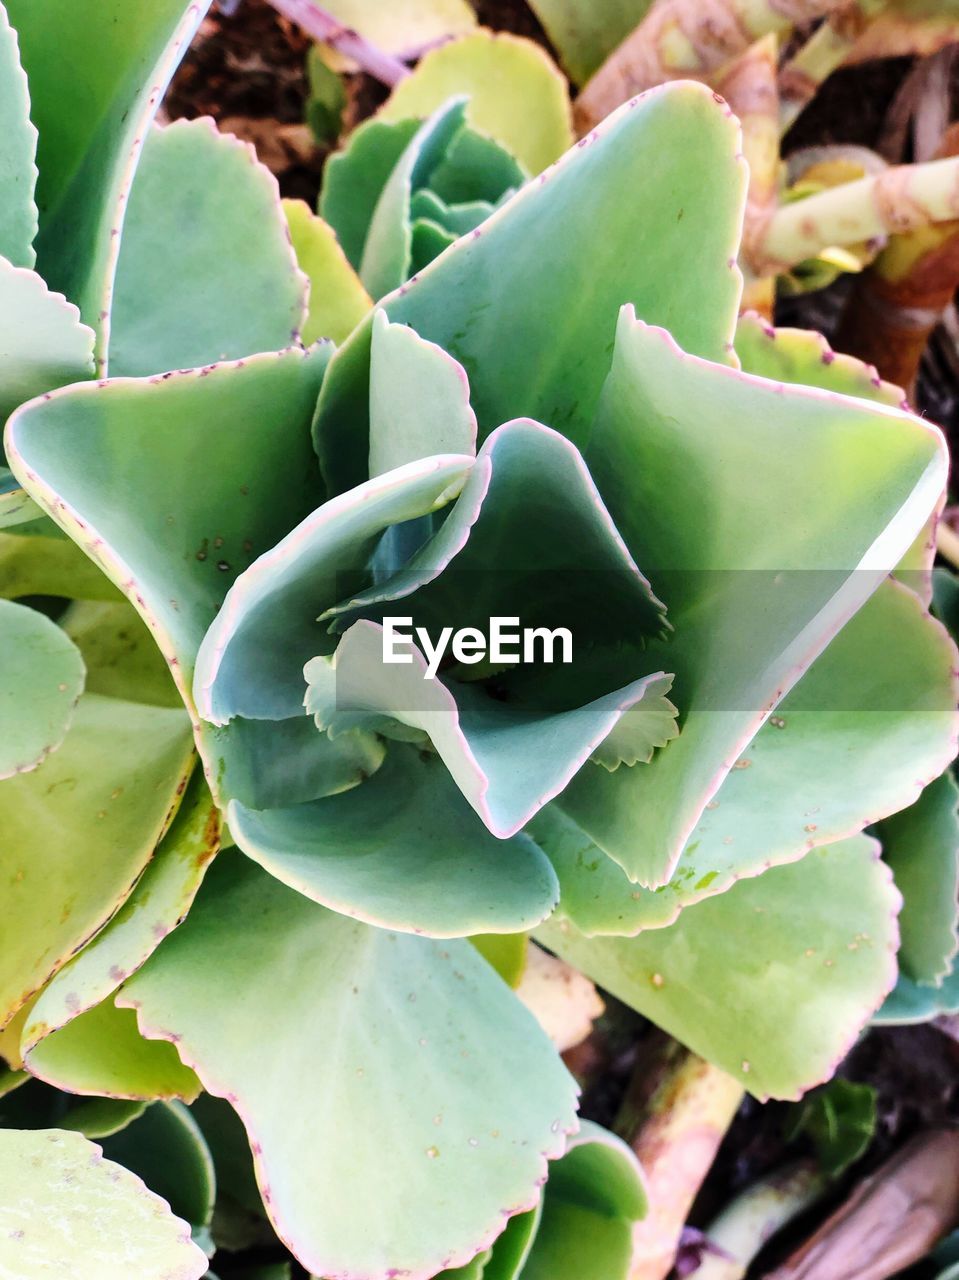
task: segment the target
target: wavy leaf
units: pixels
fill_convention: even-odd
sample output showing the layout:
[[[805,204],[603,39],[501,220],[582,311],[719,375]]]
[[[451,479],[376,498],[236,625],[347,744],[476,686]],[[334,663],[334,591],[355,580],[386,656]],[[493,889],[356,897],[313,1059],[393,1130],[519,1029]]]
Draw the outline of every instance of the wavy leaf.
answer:
[[[77,1094],[139,1100],[176,1099],[191,1101],[198,1096],[201,1086],[194,1072],[183,1064],[172,1044],[152,1042],[140,1033],[135,1017],[129,1009],[116,1007],[113,999],[108,999],[76,1016],[62,1028],[45,1037],[26,1053],[25,1062],[33,1075],[58,1089]]]
[[[194,761],[189,721],[184,713],[89,695],[82,698],[64,743],[39,768],[1,783],[5,834],[0,857],[6,889],[0,919],[6,943],[0,959],[0,1021],[4,1022],[104,924],[129,894],[176,809]]]
[[[665,662],[675,674],[673,697],[681,713],[682,734],[642,770],[581,773],[562,798],[562,806],[634,880],[652,887],[667,883],[705,808],[772,710],[897,563],[939,500],[944,480],[943,444],[938,432],[919,419],[885,407],[744,375],[682,353],[667,333],[644,326],[623,310],[615,360],[586,457],[600,492],[623,538],[668,604],[675,633],[667,647],[651,640],[648,663]]]
[[[476,419],[469,402],[469,383],[463,368],[441,348],[420,338],[410,327],[390,323],[384,312],[378,312],[373,321],[370,385],[370,446],[369,473],[372,478],[428,456],[442,453],[474,455],[476,451]]]
[[[684,84],[665,86],[623,107],[546,174],[524,188],[467,238],[460,241],[417,278],[383,302],[391,321],[411,324],[420,336],[443,347],[467,369],[482,439],[503,422],[522,415],[537,419],[581,444],[587,436],[609,365],[618,306],[631,301],[642,318],[667,327],[686,350],[727,362],[742,281],[735,266],[746,172],[738,159],[738,127],[702,87]],[[361,482],[367,459],[368,383],[371,322],[361,325],[334,358],[321,397],[314,436],[324,475],[333,493]],[[649,271],[649,262],[669,263],[669,270]]]
[[[18,405],[57,386],[89,377],[93,371],[93,331],[80,323],[78,310],[60,295],[50,292],[41,277],[27,268],[16,267],[5,258],[0,258],[0,422],[0,427]],[[0,528],[23,524],[40,514],[4,466],[0,466]],[[0,463],[6,461],[0,449]]]
[[[308,352],[298,350],[262,355],[208,369],[66,389],[21,410],[10,423],[8,441],[16,470],[38,502],[124,592],[147,623],[168,662],[187,705],[192,705],[192,669],[199,643],[237,575],[317,505],[322,493],[309,446],[308,423],[330,351],[321,345]],[[126,498],[121,506],[113,499],[120,476]]]
[[[455,137],[464,128],[465,102],[460,97],[442,105],[420,126],[402,153],[379,194],[365,239],[359,273],[364,286],[373,298],[377,299],[400,287],[410,274],[411,242],[410,205],[414,190],[428,183],[431,172],[438,166]]]
[[[316,624],[317,615],[348,593],[350,585],[365,568],[379,536],[387,526],[418,518],[444,506],[460,490],[473,459],[459,455],[441,455],[414,462],[321,506],[256,561],[230,590],[219,614],[204,639],[196,664],[196,696],[201,715],[218,725],[236,716],[278,720],[302,713],[304,690],[303,666],[324,646],[323,629]],[[267,679],[263,663],[267,655],[270,667]],[[331,652],[335,643],[324,645]]]
[[[302,200],[283,199],[282,204],[299,267],[306,275],[310,284],[308,312],[300,339],[306,346],[321,338],[328,338],[339,345],[372,307],[373,303],[340,246],[333,230],[323,219],[313,214],[308,205]]]
[[[393,929],[439,937],[456,937],[475,932],[511,933],[531,928],[546,918],[558,900],[558,886],[552,867],[537,846],[523,834],[504,841],[491,835],[465,803],[440,760],[395,743],[380,770],[360,787],[307,805],[256,812],[233,802],[228,809],[229,827],[240,849],[280,880],[316,902],[354,918]]]
[[[5,0],[9,17],[19,36],[22,63],[29,79],[32,118],[39,131],[37,204],[40,212],[40,230],[36,245],[39,270],[47,281],[79,306],[83,320],[97,332],[97,360],[102,369],[109,340],[109,312],[125,204],[147,129],[175,67],[209,7],[209,0],[51,0],[39,6],[32,0]]]
[[[30,1009],[21,1034],[21,1046],[28,1055],[40,1041],[112,995],[129,975],[137,970],[186,915],[206,871],[219,846],[221,821],[199,770],[191,780],[175,818],[122,907],[91,940],[54,975]]]
[[[876,833],[905,902],[900,919],[902,943],[899,955],[900,970],[908,978],[922,985],[940,986],[952,970],[959,946],[957,934],[957,894],[959,890],[959,789],[948,772],[927,786],[914,804],[894,814],[878,825]]]
[[[522,1280],[578,1280],[587,1274],[605,1280],[628,1280],[633,1258],[633,1225],[647,1213],[647,1200],[642,1171],[632,1150],[621,1140],[597,1125],[585,1121],[579,1133],[571,1139],[566,1154],[552,1166],[544,1193],[542,1216],[529,1255],[521,1269]]]
[[[505,1216],[533,1205],[547,1157],[561,1154],[564,1132],[573,1128],[574,1085],[529,1016],[467,942],[437,943],[369,928],[328,912],[281,885],[245,859],[225,854],[217,860],[187,921],[128,983],[119,999],[137,1009],[142,1030],[153,1038],[175,1039],[181,1058],[195,1064],[208,1090],[230,1098],[246,1124],[255,1156],[260,1187],[277,1231],[305,1266],[320,1274],[385,1278],[392,1268],[422,1280],[444,1267],[464,1264],[501,1232]],[[267,1075],[248,1048],[250,1028],[274,1049],[273,1067]],[[355,1199],[356,1176],[378,1206],[376,1233]],[[304,1113],[298,1102],[305,1088],[317,1104]],[[336,1053],[329,1053],[329,1029],[337,1026]],[[241,938],[234,927],[238,917],[248,922]],[[345,1161],[355,1176],[344,1180]]]
[[[548,923],[535,936],[596,982],[736,1079],[758,1097],[792,1098],[829,1077],[895,979],[896,917],[901,901],[874,840],[861,836],[814,850],[797,863],[771,869],[683,912],[671,928],[651,931],[634,938],[584,938],[566,922]]]
[[[481,29],[427,51],[410,75],[400,81],[376,116],[387,121],[426,117],[454,95],[466,95],[469,99],[466,118],[473,128],[497,140],[534,175],[559,158],[574,142],[568,85],[544,49],[531,40],[506,33]]]
[[[0,254],[15,267],[31,268],[35,261],[33,242],[38,228],[38,215],[34,197],[37,175],[36,162],[37,131],[30,118],[29,84],[20,63],[18,41],[4,8],[0,4],[0,189],[4,192],[0,208]]]
[[[36,610],[0,599],[0,644],[5,655],[0,677],[0,780],[34,769],[62,743],[84,686],[85,670],[81,655],[70,639],[58,626]]]
[[[206,1273],[207,1258],[190,1239],[188,1225],[173,1215],[165,1202],[146,1189],[139,1177],[103,1158],[101,1150],[78,1134],[53,1129],[41,1131],[0,1130],[0,1267],[19,1280],[37,1280],[52,1275],[69,1275],[75,1280],[126,1280],[134,1274],[142,1280],[197,1280]]]
[[[216,1195],[216,1181],[212,1157],[201,1130],[188,1108],[181,1103],[160,1101],[150,1106],[130,1125],[103,1143],[104,1156],[122,1165],[142,1179],[147,1187],[166,1201],[174,1214],[188,1222],[198,1244],[210,1227]]]
[[[813,664],[755,736],[738,765],[730,771],[691,834],[669,882],[654,893],[638,891],[579,827],[552,814],[531,831],[553,860],[562,884],[561,910],[585,933],[629,933],[670,924],[680,909],[726,890],[735,880],[800,857],[809,848],[839,840],[913,803],[924,781],[934,779],[956,754],[956,651],[945,632],[907,588],[886,581]]]
[[[306,315],[306,279],[298,269],[274,176],[257,159],[252,146],[219,132],[211,119],[179,121],[149,130],[127,204],[112,303],[109,363],[112,376],[143,376],[171,369],[192,368],[283,348],[298,340]]]

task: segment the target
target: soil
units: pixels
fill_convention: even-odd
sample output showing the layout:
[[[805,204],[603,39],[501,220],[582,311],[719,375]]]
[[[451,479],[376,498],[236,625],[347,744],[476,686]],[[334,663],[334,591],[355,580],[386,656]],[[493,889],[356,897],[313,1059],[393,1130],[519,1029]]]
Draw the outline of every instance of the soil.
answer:
[[[223,129],[255,143],[261,158],[276,174],[283,194],[300,197],[315,205],[328,149],[318,143],[303,122],[308,93],[306,63],[309,41],[262,0],[242,0],[230,14],[214,8],[178,73],[164,103],[168,117],[211,115]],[[921,1126],[959,1122],[959,1044],[944,1030],[927,1026],[868,1031],[840,1070],[851,1079],[871,1084],[877,1090],[879,1126],[870,1150],[835,1192],[838,1199]],[[910,59],[894,59],[835,74],[789,133],[788,149],[836,141],[875,146],[880,138],[888,108],[912,66]],[[692,1223],[703,1224],[736,1192],[798,1152],[783,1140],[784,1104],[761,1105],[748,1100],[730,1130],[695,1207]],[[612,1125],[632,1071],[641,1054],[644,1021],[612,999],[594,1040],[570,1063],[589,1076],[584,1098],[586,1116]],[[953,338],[940,326],[923,362],[916,396],[918,408],[959,440],[959,360]],[[780,299],[776,322],[820,329],[833,336],[850,282],[848,278],[819,293]],[[494,28],[529,36],[549,47],[539,23],[523,0],[475,0],[481,21]],[[347,76],[346,129],[371,114],[386,92],[365,75]],[[787,1251],[812,1228],[804,1221],[777,1241],[773,1253]],[[223,1280],[232,1272],[217,1259]]]

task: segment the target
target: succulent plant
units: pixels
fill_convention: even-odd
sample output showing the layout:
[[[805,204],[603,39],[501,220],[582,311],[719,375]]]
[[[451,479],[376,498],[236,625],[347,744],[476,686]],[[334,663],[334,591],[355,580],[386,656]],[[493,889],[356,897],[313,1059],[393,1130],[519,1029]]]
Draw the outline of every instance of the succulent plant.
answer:
[[[0,977],[4,1057],[60,1091],[130,1102],[223,1098],[243,1121],[269,1221],[303,1265],[325,1277],[559,1276],[585,1238],[582,1211],[599,1210],[610,1232],[602,1276],[621,1280],[630,1225],[644,1211],[636,1166],[614,1140],[577,1128],[575,1084],[538,1022],[469,939],[530,934],[761,1096],[792,1097],[825,1078],[895,982],[899,899],[888,864],[918,894],[896,852],[895,821],[932,831],[952,794],[942,776],[956,752],[956,647],[928,608],[932,529],[946,479],[941,435],[900,405],[901,395],[809,336],[737,317],[742,281],[736,262],[746,189],[736,123],[706,88],[675,83],[633,100],[538,177],[478,130],[455,97],[423,120],[366,124],[330,166],[322,207],[339,236],[301,204],[284,206],[249,150],[200,121],[146,132],[118,246],[108,319],[92,286],[61,281],[95,322],[105,378],[45,392],[12,414],[4,437],[13,474],[45,517],[0,539],[0,595],[63,597],[52,618],[7,605],[31,663],[3,683],[5,921]],[[493,617],[572,637],[570,663],[440,653],[443,628],[485,630]],[[935,939],[904,936],[903,969],[941,974],[951,954],[945,917]],[[383,663],[383,634],[401,616],[419,639],[402,666]],[[445,233],[417,257],[427,222]]]

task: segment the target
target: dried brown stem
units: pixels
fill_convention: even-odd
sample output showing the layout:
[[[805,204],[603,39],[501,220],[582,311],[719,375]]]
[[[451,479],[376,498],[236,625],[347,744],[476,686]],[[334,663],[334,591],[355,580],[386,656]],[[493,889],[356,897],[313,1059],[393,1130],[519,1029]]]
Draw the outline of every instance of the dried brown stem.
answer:
[[[922,355],[932,333],[959,286],[959,219],[925,227],[904,235],[893,236],[872,267],[860,277],[851,296],[838,337],[838,347],[874,365],[882,377],[903,387],[911,399]],[[940,156],[959,155],[959,124],[947,131],[940,150]]]
[[[636,29],[609,57],[582,90],[574,109],[579,130],[584,133],[635,94],[668,80],[680,78],[705,79],[743,52],[757,40],[768,34],[788,34],[794,27],[824,15],[840,6],[839,0],[657,0]]]
[[[779,130],[779,100],[777,80],[778,40],[773,34],[759,40],[715,78],[714,85],[740,120],[743,132],[743,153],[749,165],[749,182],[743,244],[746,259],[751,258],[763,238],[777,201],[780,165]],[[743,310],[755,310],[771,321],[775,294],[774,276],[758,277],[747,276],[741,305]]]
[[[959,1131],[939,1130],[920,1134],[857,1188],[853,1194],[785,1264],[765,1276],[765,1280],[886,1280],[925,1255],[933,1245],[949,1231],[959,1217]]]

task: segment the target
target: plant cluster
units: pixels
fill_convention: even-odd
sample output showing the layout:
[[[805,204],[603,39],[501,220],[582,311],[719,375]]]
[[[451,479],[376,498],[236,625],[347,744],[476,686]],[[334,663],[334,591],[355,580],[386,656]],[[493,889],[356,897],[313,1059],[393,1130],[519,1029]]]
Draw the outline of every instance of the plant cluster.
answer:
[[[871,1017],[929,1016],[949,1000],[956,949],[956,647],[948,631],[955,586],[930,574],[948,464],[942,436],[858,361],[740,311],[747,176],[734,113],[701,83],[668,83],[630,100],[574,145],[566,86],[544,54],[526,42],[476,31],[431,53],[328,163],[317,213],[280,195],[251,150],[204,121],[153,123],[163,90],[206,7],[174,0],[6,0],[0,28],[0,373],[7,471],[0,506],[0,803],[3,875],[0,1048],[9,1065],[0,1112],[0,1265],[25,1278],[69,1265],[75,1276],[202,1276],[214,1247],[272,1232],[318,1278],[625,1279],[657,1212],[630,1147],[577,1116],[577,1088],[535,975],[562,960],[678,1039],[725,1076],[727,1097],[794,1098],[827,1078]],[[383,665],[383,619],[400,613],[429,631],[512,617],[574,636],[571,665],[460,663]],[[45,1223],[66,1187],[79,1220],[59,1237]],[[172,1203],[175,1220],[115,1160]],[[110,1217],[86,1217],[86,1184]]]

